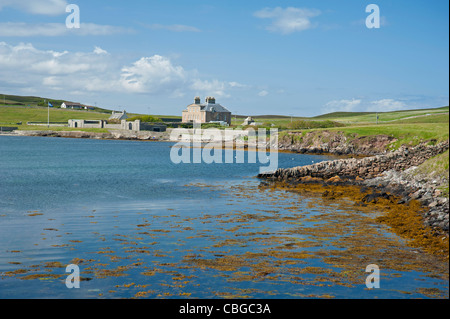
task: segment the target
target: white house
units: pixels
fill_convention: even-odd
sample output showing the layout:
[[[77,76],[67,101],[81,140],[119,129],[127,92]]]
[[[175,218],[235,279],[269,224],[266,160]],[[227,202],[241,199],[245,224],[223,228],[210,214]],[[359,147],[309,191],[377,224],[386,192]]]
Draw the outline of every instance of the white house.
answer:
[[[61,108],[64,109],[75,109],[80,110],[84,108],[81,104],[77,103],[68,102],[64,102],[61,104]]]

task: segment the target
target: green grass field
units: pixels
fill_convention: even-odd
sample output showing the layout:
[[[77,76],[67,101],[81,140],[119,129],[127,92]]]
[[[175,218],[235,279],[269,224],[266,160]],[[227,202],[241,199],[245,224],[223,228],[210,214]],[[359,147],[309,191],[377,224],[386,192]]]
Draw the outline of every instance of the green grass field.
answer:
[[[449,112],[449,106],[445,107],[429,109],[424,109],[410,110],[387,112],[378,112],[378,123],[384,123],[394,121],[406,120],[423,117],[426,118],[432,115],[447,113]],[[377,123],[377,113],[374,112],[368,113],[338,112],[336,113],[330,113],[315,117],[312,119],[319,120],[329,120],[352,124],[353,123]],[[420,122],[422,120],[417,120]]]
[[[105,120],[109,118],[110,114],[84,110],[70,110],[55,108],[53,108],[39,107],[7,106],[9,107],[0,107],[0,125],[5,126],[14,126],[21,130],[40,130],[47,129],[47,126],[41,126],[27,125],[27,122],[47,122],[48,116],[48,111],[50,111],[50,122],[63,122],[67,123],[69,119],[99,120],[104,119]],[[62,127],[50,126],[50,129],[59,131],[63,130],[71,130],[71,129]],[[16,124],[18,123],[23,123],[20,125]]]
[[[35,107],[47,107],[47,103],[50,102],[55,108],[59,108],[63,102],[78,102],[76,101],[71,101],[56,99],[47,98],[34,96],[21,96],[4,94],[0,94],[0,106],[12,106]],[[110,110],[94,106],[90,106],[94,111],[104,113],[111,113]]]
[[[27,122],[47,122],[48,114],[48,109],[45,107],[36,107],[11,106],[7,107],[0,107],[0,123],[14,123],[23,122],[24,124]],[[70,119],[108,119],[110,115],[105,113],[83,110],[71,110],[55,108],[50,108],[50,122],[66,122]]]
[[[269,115],[255,116],[253,117],[255,121],[266,126],[274,125],[279,128],[284,129],[289,129],[290,124],[297,121],[316,121],[314,122],[331,121],[337,122],[347,125],[377,124],[377,113],[373,112],[335,112],[333,113],[325,114],[311,118]],[[396,122],[397,123],[444,123],[448,121],[449,106],[437,108],[386,112],[378,112],[378,124],[383,124]],[[246,117],[241,117],[235,118],[233,115],[232,125],[241,125]]]
[[[44,126],[39,126],[27,125],[27,122],[40,122],[47,123],[48,117],[48,111],[50,114],[50,122],[61,123],[67,123],[69,119],[90,120],[106,120],[110,117],[110,113],[98,112],[90,110],[74,110],[66,109],[41,107],[7,106],[0,106],[0,125],[5,126],[13,126],[17,127],[21,130],[41,130],[48,127]],[[74,129],[53,126],[50,125],[50,129],[58,131],[65,130],[69,131]],[[96,131],[107,132],[107,130],[95,129],[80,129],[84,131]],[[131,117],[137,114],[129,114]],[[23,123],[20,125],[16,124],[18,123]]]

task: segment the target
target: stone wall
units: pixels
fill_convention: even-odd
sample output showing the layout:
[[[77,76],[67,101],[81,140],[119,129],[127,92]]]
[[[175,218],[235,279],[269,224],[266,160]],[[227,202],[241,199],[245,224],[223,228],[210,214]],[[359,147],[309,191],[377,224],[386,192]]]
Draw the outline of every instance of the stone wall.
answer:
[[[411,167],[420,165],[427,160],[449,149],[449,142],[448,141],[435,145],[429,145],[421,144],[413,148],[409,148],[403,147],[396,151],[383,155],[379,155],[358,159],[353,158],[349,159],[342,159],[323,162],[311,165],[284,169],[279,169],[271,173],[260,174],[258,177],[262,178],[283,180],[294,179],[298,179],[304,177],[327,179],[337,176],[343,178],[354,179],[358,177],[364,179],[373,178],[388,170],[393,170],[402,171]]]
[[[10,132],[14,131],[18,129],[17,127],[4,127],[0,126],[0,133],[5,132]]]

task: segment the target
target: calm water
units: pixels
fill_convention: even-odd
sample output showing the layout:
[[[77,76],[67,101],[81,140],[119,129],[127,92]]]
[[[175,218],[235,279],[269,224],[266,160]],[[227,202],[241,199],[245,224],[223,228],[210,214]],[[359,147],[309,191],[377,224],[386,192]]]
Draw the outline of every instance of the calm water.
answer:
[[[392,234],[387,227],[374,222],[374,217],[382,212],[363,210],[344,200],[334,201],[261,186],[257,178],[260,164],[173,164],[169,158],[171,143],[163,143],[0,136],[0,298],[275,298],[448,298],[448,265],[416,249],[409,248],[402,239]],[[313,156],[279,153],[279,167],[292,167],[330,159],[324,156]],[[79,265],[82,279],[79,289],[67,289],[65,266],[74,263]],[[381,268],[380,288],[368,290],[365,284],[368,264],[376,264]]]

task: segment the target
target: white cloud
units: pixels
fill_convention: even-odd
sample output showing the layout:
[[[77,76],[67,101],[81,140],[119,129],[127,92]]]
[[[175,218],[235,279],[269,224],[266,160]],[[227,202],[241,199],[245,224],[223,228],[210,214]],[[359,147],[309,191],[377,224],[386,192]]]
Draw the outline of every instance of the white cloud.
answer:
[[[5,7],[10,7],[19,10],[27,12],[32,14],[47,15],[58,15],[65,14],[65,10],[68,3],[64,0],[0,0],[0,11]]]
[[[269,93],[268,91],[264,90],[260,91],[258,94],[258,96],[263,97],[267,96]]]
[[[233,88],[246,88],[249,86],[247,85],[236,82],[229,82],[228,85]]]
[[[213,81],[207,80],[195,79],[190,86],[190,88],[199,94],[203,94],[212,95],[220,97],[229,97],[229,96],[226,92],[230,85],[229,83],[223,82],[216,79],[212,80]]]
[[[81,23],[79,30],[75,28],[71,29],[67,28],[64,23],[39,23],[33,24],[18,22],[4,22],[0,24],[0,36],[7,37],[16,37],[51,36],[79,35],[81,36],[94,35],[98,36],[103,35],[109,35],[133,32],[132,30],[108,25],[99,25],[91,23]]]
[[[0,36],[7,37],[13,37],[52,36],[57,36],[64,35],[67,31],[65,24],[53,23],[31,24],[19,22],[4,22],[0,24]]]
[[[355,99],[349,100],[343,99],[341,100],[334,100],[326,103],[322,111],[327,113],[336,112],[356,112],[354,111],[363,112],[388,112],[393,111],[404,110],[410,107],[402,101],[391,99],[383,99],[372,101],[364,101],[360,99]]]
[[[284,9],[280,7],[274,8],[265,8],[261,10],[254,13],[254,16],[265,19],[271,19],[273,23],[266,28],[267,30],[283,34],[289,34],[295,32],[303,31],[314,27],[313,23],[311,22],[311,18],[318,16],[321,12],[315,9],[310,9],[289,7]]]
[[[155,30],[166,30],[176,32],[201,32],[201,30],[197,28],[192,26],[175,24],[176,25],[174,25],[173,25],[151,24],[153,25],[145,25],[147,28]]]
[[[196,70],[187,70],[181,66],[175,64],[167,57],[156,55],[141,58],[131,63],[124,63],[118,60],[116,56],[97,46],[90,52],[77,52],[41,50],[28,43],[23,43],[16,45],[10,45],[4,42],[0,42],[0,85],[1,89],[10,88],[24,92],[33,88],[37,92],[47,91],[84,92],[88,94],[94,92],[128,94],[147,94],[172,97],[181,97],[188,94],[214,95],[218,97],[229,97],[229,91],[246,86],[237,82],[227,82],[216,79],[212,80],[203,78]]]
[[[380,99],[382,100],[373,101],[369,104],[371,105],[367,107],[366,111],[371,112],[385,112],[403,110],[407,109],[408,107],[404,102],[392,99]]]
[[[108,54],[108,52],[107,51],[102,49],[99,47],[95,46],[94,51],[94,53],[99,54]]]
[[[127,33],[132,33],[133,31],[132,29],[108,25],[100,25],[92,23],[81,23],[79,29],[68,29],[68,33],[70,34],[83,35],[81,36],[92,35],[100,36],[105,35],[111,35]]]
[[[127,91],[137,93],[151,93],[165,91],[170,91],[177,85],[183,85],[187,78],[187,72],[180,66],[174,66],[168,58],[159,55],[155,55],[151,57],[144,57],[137,61],[131,66],[122,68],[121,80],[121,84]]]
[[[105,88],[105,85],[110,86],[112,81],[113,76],[110,71],[116,62],[107,55],[103,54],[98,54],[101,49],[97,47],[93,52],[83,53],[84,52],[71,53],[67,51],[57,52],[50,50],[41,50],[37,49],[31,44],[26,44],[22,43],[15,46],[9,45],[4,42],[0,42],[0,77],[6,79],[16,79],[17,86],[30,87],[45,87],[53,89],[64,88],[82,90],[100,90]],[[106,84],[101,85],[102,82]]]
[[[355,111],[356,108],[360,106],[362,101],[360,99],[356,99],[348,100],[343,99],[341,100],[334,100],[327,103],[323,109],[323,111],[327,113],[336,112],[350,112]]]

